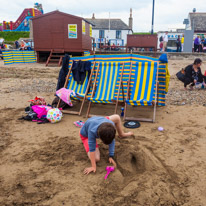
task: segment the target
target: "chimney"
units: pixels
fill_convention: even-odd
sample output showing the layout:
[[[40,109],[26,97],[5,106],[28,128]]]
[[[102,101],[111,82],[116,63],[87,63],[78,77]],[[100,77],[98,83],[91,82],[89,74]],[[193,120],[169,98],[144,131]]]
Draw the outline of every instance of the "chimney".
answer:
[[[95,14],[93,13],[92,19],[95,19]]]
[[[193,13],[197,12],[196,11],[196,8],[193,8]]]
[[[133,27],[133,23],[132,12],[132,8],[130,8],[130,12],[129,23],[129,27],[132,31]]]

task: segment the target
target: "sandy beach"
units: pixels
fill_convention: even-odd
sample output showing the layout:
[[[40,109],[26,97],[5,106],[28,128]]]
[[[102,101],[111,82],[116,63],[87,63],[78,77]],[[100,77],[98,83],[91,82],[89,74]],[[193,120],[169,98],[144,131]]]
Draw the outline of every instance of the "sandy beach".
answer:
[[[72,122],[79,120],[86,121],[85,116],[88,104],[85,105],[82,116],[64,114],[62,121],[56,124],[41,124],[17,119],[25,115],[24,110],[29,104],[28,100],[32,99],[36,96],[44,96],[47,103],[51,104],[54,97],[60,67],[45,67],[45,64],[15,64],[5,66],[0,59],[0,172],[0,205],[50,205],[54,206],[63,205],[120,205],[127,206],[131,205],[146,206],[206,206],[206,139],[205,135],[206,127],[206,90],[183,91],[183,83],[179,82],[175,75],[180,69],[192,63],[193,59],[184,59],[180,60],[169,60],[169,69],[171,76],[170,84],[165,107],[157,107],[156,123],[141,123],[141,127],[132,130],[135,136],[123,139],[116,137],[116,144],[115,151],[117,166],[116,170],[104,181],[104,177],[106,173],[105,169],[108,164],[108,147],[99,141],[101,156],[101,160],[97,165],[97,173],[86,176],[83,173],[84,168],[90,166],[90,162],[85,152],[79,136],[79,129]],[[93,114],[109,115],[113,114],[113,106],[103,105],[92,105]],[[206,71],[206,60],[202,66],[202,72]],[[157,130],[159,126],[165,129],[161,132]],[[132,108],[129,112],[139,112]],[[122,112],[119,106],[118,113]],[[125,127],[123,131],[129,131]]]

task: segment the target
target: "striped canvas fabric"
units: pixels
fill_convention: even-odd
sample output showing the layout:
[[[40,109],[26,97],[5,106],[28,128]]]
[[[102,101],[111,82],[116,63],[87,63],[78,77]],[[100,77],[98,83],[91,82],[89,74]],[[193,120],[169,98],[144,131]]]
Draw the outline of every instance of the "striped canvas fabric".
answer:
[[[91,102],[100,103],[112,103],[112,100],[114,100],[115,89],[117,84],[120,80],[120,75],[122,68],[122,64],[121,66],[120,62],[100,62],[100,65],[97,79],[96,84],[96,88],[95,93],[93,98],[88,98]]]
[[[132,64],[132,72],[134,72],[136,66],[134,65],[138,62],[159,62],[158,70],[159,71],[158,76],[159,85],[158,96],[158,106],[165,106],[165,100],[168,87],[169,79],[168,77],[167,79],[168,69],[168,63],[163,63],[158,61],[158,59],[156,58],[135,54],[110,54],[106,55],[93,55],[81,57],[73,57],[70,59],[77,60],[88,61],[109,62],[124,62],[125,66],[124,65],[123,82],[123,93],[121,88],[119,97],[119,101],[123,101],[123,95],[125,99],[126,98],[127,86],[127,82],[129,78],[129,73],[131,62]],[[117,99],[118,91],[118,79],[115,88],[114,99]],[[153,94],[153,101],[155,98],[155,94]],[[120,71],[119,74],[120,76]]]
[[[23,55],[24,63],[35,63],[36,61],[36,56],[34,51],[23,51]]]
[[[126,99],[126,103],[132,105],[151,106],[152,104],[156,79],[157,69],[158,63],[153,61],[151,62],[137,62],[135,65],[135,69],[132,69],[130,84],[130,98]]]
[[[14,62],[13,61],[12,52],[10,51],[2,51],[3,58],[4,62],[4,65],[13,64]]]
[[[125,67],[123,75],[123,93],[121,88],[119,97],[119,101],[122,102],[123,100],[123,95],[125,99],[126,98],[127,84],[127,82],[129,78],[129,71],[131,62],[132,62],[133,72],[135,69],[135,63],[138,62],[159,62],[157,58],[150,57],[136,54],[113,54],[109,55],[95,55],[93,56],[96,61],[106,62],[109,61],[116,61],[125,62]],[[159,106],[165,106],[166,90],[166,85],[168,85],[169,79],[167,82],[166,78],[166,74],[168,70],[167,65],[169,64],[165,63],[162,63],[160,62],[158,70],[159,70],[158,79],[161,83],[158,84],[161,85],[161,86],[163,90],[158,90],[158,100],[159,100],[157,104]],[[115,99],[117,99],[118,91],[118,86],[116,86],[115,91]],[[155,98],[155,92],[153,95],[153,101]]]
[[[24,60],[24,55],[23,51],[12,51],[13,64],[14,63],[25,63]]]
[[[131,60],[131,54],[110,54],[106,55],[94,55],[94,60],[100,62],[122,62],[129,63]]]
[[[165,99],[166,101],[165,97],[167,92],[166,90],[166,86],[168,83],[168,81],[166,81],[166,74],[168,70],[167,65],[169,64],[165,63],[161,63],[160,61],[158,71],[159,71],[158,74],[159,87],[158,92],[158,105],[161,106],[165,106]],[[153,99],[154,101],[154,97],[153,95]]]
[[[4,60],[4,64],[7,65],[7,64],[20,63],[35,63],[36,61],[36,56],[34,51],[25,51],[13,50],[11,51],[4,51],[2,52]]]
[[[83,84],[78,84],[77,81],[75,81],[73,77],[72,73],[71,71],[68,81],[67,89],[73,90],[76,93],[81,97],[85,97],[83,96],[85,95],[88,83],[88,72],[86,72],[86,76],[84,81]],[[74,96],[71,96],[71,98],[76,100],[80,100],[80,99]],[[69,69],[71,68],[72,64],[72,60],[70,60],[69,65]],[[92,69],[94,63],[92,63],[91,66]]]

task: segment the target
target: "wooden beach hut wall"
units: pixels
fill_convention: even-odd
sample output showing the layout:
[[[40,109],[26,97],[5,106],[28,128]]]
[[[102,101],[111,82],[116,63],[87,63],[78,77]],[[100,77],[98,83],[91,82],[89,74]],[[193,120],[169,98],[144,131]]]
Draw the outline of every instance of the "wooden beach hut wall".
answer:
[[[59,56],[64,56],[65,53],[76,55],[83,55],[85,50],[91,52],[92,49],[91,24],[83,18],[58,11],[54,11],[37,17],[32,18],[33,30],[34,48],[37,54],[37,62],[48,60],[50,55],[52,58],[53,53],[57,53],[62,54]],[[58,56],[60,55],[55,55]]]

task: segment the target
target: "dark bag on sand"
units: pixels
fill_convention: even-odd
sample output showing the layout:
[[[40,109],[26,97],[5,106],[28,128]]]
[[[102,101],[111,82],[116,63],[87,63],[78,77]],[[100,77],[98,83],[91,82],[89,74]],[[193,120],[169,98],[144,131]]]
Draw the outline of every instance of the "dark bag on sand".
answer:
[[[61,99],[59,107],[63,109],[70,108],[72,107],[70,106],[63,101]],[[56,109],[59,99],[60,98],[56,96],[53,101],[52,103],[52,107],[55,107]]]
[[[185,73],[184,69],[181,69],[180,71],[176,73],[177,78],[181,81],[184,82],[185,80]]]

